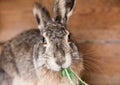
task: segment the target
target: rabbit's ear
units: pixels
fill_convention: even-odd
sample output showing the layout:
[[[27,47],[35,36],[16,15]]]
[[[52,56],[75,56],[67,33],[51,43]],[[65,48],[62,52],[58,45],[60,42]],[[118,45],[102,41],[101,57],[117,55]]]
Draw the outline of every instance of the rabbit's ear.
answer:
[[[47,9],[40,4],[36,2],[34,5],[33,11],[34,15],[36,18],[38,23],[38,27],[41,31],[42,28],[43,30],[47,22],[51,20],[50,14],[49,13]]]
[[[55,0],[54,3],[53,12],[54,10],[55,16],[55,21],[62,23],[65,23],[65,25],[68,19],[72,14],[72,11],[74,6],[75,0]]]

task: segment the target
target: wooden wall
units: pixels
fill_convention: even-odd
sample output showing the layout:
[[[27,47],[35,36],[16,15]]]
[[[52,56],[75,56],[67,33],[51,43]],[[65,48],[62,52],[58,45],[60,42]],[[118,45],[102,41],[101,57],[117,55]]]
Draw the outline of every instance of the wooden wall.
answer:
[[[120,0],[77,0],[77,1],[74,12],[72,17],[70,18],[69,27],[73,35],[80,47],[80,49],[84,56],[84,61],[85,69],[83,77],[90,85],[120,85],[120,65],[119,67],[120,61],[120,43],[116,44],[102,44],[98,43],[94,44],[91,43],[87,44],[88,43],[81,44],[80,42],[81,40],[85,40],[108,39],[120,39]],[[31,28],[37,27],[37,25],[32,13],[32,9],[34,1],[38,1],[45,5],[51,12],[52,1],[54,0],[0,0],[0,42],[8,40],[17,34],[23,31],[27,30]]]

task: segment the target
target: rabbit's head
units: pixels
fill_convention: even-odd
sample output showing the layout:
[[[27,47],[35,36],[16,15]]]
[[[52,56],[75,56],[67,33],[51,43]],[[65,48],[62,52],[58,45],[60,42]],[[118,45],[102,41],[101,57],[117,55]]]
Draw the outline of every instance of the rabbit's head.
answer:
[[[67,29],[67,23],[68,19],[72,13],[73,5],[74,7],[75,0],[55,0],[54,3],[53,12],[54,10],[55,18],[53,19],[51,19],[50,15],[46,8],[39,4],[40,3],[35,3],[35,5],[33,11],[34,14],[37,20],[38,24],[38,28],[40,29],[41,33],[41,35],[44,37],[43,42],[44,49],[45,47],[44,54],[41,56],[46,58],[46,66],[49,70],[50,69],[54,71],[58,71],[62,69],[60,68],[66,68],[70,67],[72,63],[76,60],[80,58],[79,53],[77,47],[70,39],[70,33]]]

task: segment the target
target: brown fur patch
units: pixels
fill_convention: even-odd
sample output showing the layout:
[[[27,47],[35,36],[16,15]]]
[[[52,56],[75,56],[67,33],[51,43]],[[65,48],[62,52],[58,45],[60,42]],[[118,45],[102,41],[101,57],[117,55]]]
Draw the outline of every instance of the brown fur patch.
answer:
[[[51,71],[52,70],[42,69],[37,69],[37,73],[39,74],[37,74],[39,77],[39,82],[38,80],[39,84],[37,85],[41,84],[39,85],[44,85],[42,84],[47,85],[69,85],[69,81],[67,77],[62,77],[61,75],[61,71],[57,72]],[[83,62],[80,58],[80,60],[73,62],[73,63],[71,67],[74,72],[78,75],[80,76],[83,70],[83,63],[81,62]],[[72,81],[74,81],[75,85],[78,85],[78,80],[76,78]]]

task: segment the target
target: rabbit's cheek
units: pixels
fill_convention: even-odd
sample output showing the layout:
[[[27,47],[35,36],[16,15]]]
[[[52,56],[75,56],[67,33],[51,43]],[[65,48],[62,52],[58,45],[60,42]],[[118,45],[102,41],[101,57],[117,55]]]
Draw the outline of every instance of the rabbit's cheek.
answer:
[[[40,67],[44,65],[46,63],[45,58],[41,57],[39,57],[37,61],[37,66]]]
[[[83,57],[77,52],[73,52],[72,55],[72,59],[77,60],[78,60]]]
[[[66,61],[62,66],[62,68],[66,68],[71,67],[69,66],[73,63],[72,62],[71,54],[68,53],[68,55],[67,53],[65,58],[67,59],[65,59]]]
[[[50,58],[49,60],[48,58],[47,64],[47,68],[52,70],[55,71],[60,71],[61,69],[62,68],[58,65],[56,63],[54,58]]]

